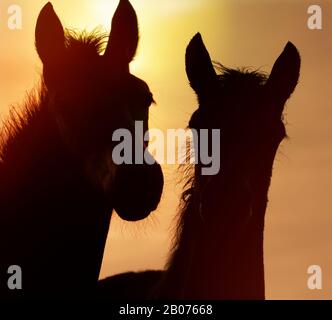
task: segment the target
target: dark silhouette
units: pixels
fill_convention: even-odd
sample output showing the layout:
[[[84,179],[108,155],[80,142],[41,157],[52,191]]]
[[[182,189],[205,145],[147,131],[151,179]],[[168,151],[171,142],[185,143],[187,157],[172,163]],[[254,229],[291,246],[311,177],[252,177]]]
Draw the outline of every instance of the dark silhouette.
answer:
[[[36,27],[36,48],[43,65],[42,84],[38,94],[31,94],[26,100],[23,111],[12,111],[10,119],[4,124],[0,157],[0,201],[1,205],[0,224],[0,295],[7,297],[22,297],[34,295],[85,295],[93,293],[96,287],[111,216],[113,208],[125,220],[135,221],[146,217],[158,206],[163,186],[163,176],[159,164],[117,165],[113,162],[112,151],[117,142],[113,142],[112,135],[117,128],[126,128],[134,134],[134,121],[143,121],[146,130],[148,126],[148,109],[154,99],[146,83],[129,73],[129,63],[134,57],[138,41],[138,28],[136,14],[128,0],[121,0],[113,19],[111,31],[105,54],[100,53],[107,36],[98,34],[78,34],[64,29],[51,4],[47,4],[40,13]],[[9,291],[7,287],[7,268],[11,265],[19,265],[22,269],[22,290]]]
[[[160,270],[148,270],[141,272],[130,272],[118,274],[105,279],[99,281],[98,290],[98,297],[106,298],[113,300],[130,300],[153,299],[158,296],[153,296],[154,292],[153,291],[157,284],[160,280],[164,272]]]
[[[229,69],[221,65],[215,66],[221,73],[217,74],[202,40],[201,35],[197,34],[191,41],[186,51],[186,70],[191,86],[198,96],[199,106],[190,119],[189,128],[204,129],[221,128],[221,172],[214,176],[205,176],[201,174],[202,163],[195,165],[195,174],[188,180],[182,199],[181,211],[174,246],[165,271],[137,274],[138,281],[132,282],[133,286],[149,280],[159,278],[149,290],[143,288],[141,297],[171,299],[265,299],[263,252],[264,219],[274,158],[279,145],[286,135],[282,114],[285,104],[297,85],[300,68],[300,56],[294,45],[289,42],[275,63],[269,77],[256,71]],[[112,298],[120,285],[111,277],[101,282],[102,292]],[[136,298],[138,289],[127,286],[127,295],[121,298]],[[119,280],[119,275],[114,278]]]

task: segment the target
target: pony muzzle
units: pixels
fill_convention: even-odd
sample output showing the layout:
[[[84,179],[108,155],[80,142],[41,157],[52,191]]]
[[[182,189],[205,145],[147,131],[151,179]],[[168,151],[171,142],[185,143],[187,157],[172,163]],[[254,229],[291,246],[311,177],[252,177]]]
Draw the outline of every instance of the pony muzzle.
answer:
[[[124,164],[117,167],[114,186],[113,201],[114,208],[117,213],[123,220],[130,221],[137,221],[146,218],[152,211],[156,210],[160,201],[164,183],[163,174],[160,166],[157,162],[151,165],[145,163],[143,164]]]

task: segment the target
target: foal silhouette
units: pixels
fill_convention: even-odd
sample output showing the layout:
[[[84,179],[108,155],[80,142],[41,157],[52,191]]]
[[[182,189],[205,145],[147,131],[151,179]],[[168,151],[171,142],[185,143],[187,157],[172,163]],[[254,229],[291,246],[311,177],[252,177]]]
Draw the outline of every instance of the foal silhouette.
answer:
[[[117,165],[112,161],[112,151],[115,145],[112,139],[113,131],[123,127],[133,133],[135,120],[143,121],[146,130],[148,126],[148,109],[154,99],[146,83],[130,74],[129,65],[135,54],[138,42],[138,29],[136,13],[128,0],[121,0],[112,21],[112,27],[105,53],[100,55],[107,36],[98,34],[78,34],[64,29],[51,4],[47,4],[41,11],[36,24],[36,48],[43,65],[42,84],[38,94],[31,94],[26,101],[22,111],[13,111],[10,119],[4,125],[0,157],[0,296],[53,295],[91,294],[96,287],[111,215],[113,207],[122,219],[133,221],[143,219],[158,206],[163,186],[163,176],[159,164]],[[7,287],[7,268],[11,265],[19,265],[22,269],[23,290],[10,291]]]
[[[221,129],[221,172],[214,176],[205,176],[201,174],[203,164],[197,163],[193,174],[188,181],[182,197],[181,211],[173,249],[165,271],[151,271],[118,275],[100,282],[100,293],[111,298],[120,298],[119,291],[123,298],[204,299],[265,299],[263,251],[264,220],[267,202],[267,196],[271,178],[273,162],[279,145],[286,135],[282,114],[285,104],[297,85],[300,69],[300,56],[294,45],[289,42],[275,63],[269,77],[256,71],[234,70],[219,65],[220,74],[217,74],[199,33],[191,40],[186,52],[186,70],[191,86],[197,94],[199,106],[190,119],[189,127],[196,129]]]

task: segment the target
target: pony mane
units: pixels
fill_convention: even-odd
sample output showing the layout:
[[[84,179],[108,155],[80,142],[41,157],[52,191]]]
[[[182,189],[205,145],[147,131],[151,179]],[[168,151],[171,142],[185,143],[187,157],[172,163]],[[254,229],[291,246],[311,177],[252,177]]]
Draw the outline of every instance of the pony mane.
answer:
[[[47,90],[42,81],[38,88],[33,89],[29,92],[26,95],[25,101],[20,105],[14,105],[10,106],[9,114],[6,119],[2,121],[2,125],[0,133],[0,160],[3,164],[9,158],[11,154],[15,153],[16,145],[21,143],[19,138],[28,135],[29,128],[28,124],[34,122],[37,118],[40,110],[42,106],[46,105],[48,101]]]

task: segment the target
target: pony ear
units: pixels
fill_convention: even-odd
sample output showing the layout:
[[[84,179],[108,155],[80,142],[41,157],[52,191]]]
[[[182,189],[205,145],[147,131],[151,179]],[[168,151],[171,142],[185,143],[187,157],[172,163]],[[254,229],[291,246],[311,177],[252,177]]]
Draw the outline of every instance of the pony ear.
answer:
[[[293,92],[298,82],[299,77],[300,73],[301,59],[298,51],[296,47],[290,42],[288,42],[283,51],[276,61],[273,67],[269,78],[266,83],[266,86],[268,90],[268,96],[274,103],[278,105],[283,109],[284,104]],[[284,110],[278,110],[279,114]]]
[[[217,78],[217,76],[214,68],[209,54],[204,44],[200,33],[197,33],[190,42],[186,50],[185,62],[186,66],[186,70],[187,76],[191,86],[195,92],[199,95],[204,94]]]
[[[44,65],[54,64],[58,60],[60,55],[64,52],[65,48],[65,36],[63,27],[58,17],[54,11],[52,4],[49,1],[43,8],[40,13],[38,17],[35,32],[35,43],[38,54]]]
[[[104,56],[111,61],[116,64],[129,69],[129,63],[131,62],[135,55],[138,44],[139,34],[138,27],[138,23],[136,13],[134,9],[128,0],[120,0],[119,4],[114,15],[112,22],[112,26],[107,47]]]

